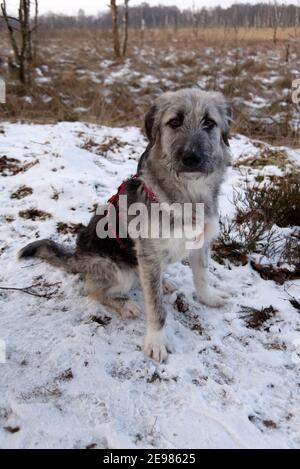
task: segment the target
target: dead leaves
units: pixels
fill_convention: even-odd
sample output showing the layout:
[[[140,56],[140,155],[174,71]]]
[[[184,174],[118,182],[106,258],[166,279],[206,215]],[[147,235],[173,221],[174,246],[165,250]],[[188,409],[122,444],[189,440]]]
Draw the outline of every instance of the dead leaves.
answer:
[[[251,265],[254,270],[259,273],[262,279],[267,280],[271,280],[275,282],[280,285],[283,285],[287,281],[295,280],[300,278],[300,262],[295,266],[294,270],[290,270],[285,267],[281,267],[280,265],[274,265],[270,264],[266,265],[260,264],[253,261],[252,260]]]

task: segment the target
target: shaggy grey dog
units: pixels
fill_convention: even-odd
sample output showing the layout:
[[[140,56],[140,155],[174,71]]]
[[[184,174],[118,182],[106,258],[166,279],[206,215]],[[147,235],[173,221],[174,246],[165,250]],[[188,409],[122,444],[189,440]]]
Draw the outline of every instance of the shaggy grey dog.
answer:
[[[133,317],[140,313],[138,306],[126,297],[137,273],[143,289],[146,309],[147,327],[144,350],[148,356],[159,362],[166,360],[170,347],[165,334],[166,313],[163,307],[163,271],[166,265],[179,261],[189,256],[197,294],[200,301],[209,307],[221,307],[226,299],[226,294],[209,286],[208,278],[209,251],[211,242],[218,232],[218,195],[230,158],[228,135],[232,118],[231,109],[223,95],[215,92],[206,92],[195,89],[186,89],[176,92],[167,92],[158,98],[146,117],[145,126],[149,144],[139,163],[137,175],[126,181],[111,202],[118,213],[120,195],[127,195],[128,205],[139,202],[150,208],[151,204],[159,202],[168,204],[203,203],[205,208],[205,241],[202,249],[187,249],[187,240],[183,237],[179,239],[151,238],[151,236],[134,239],[130,236],[120,239],[118,235],[102,238],[97,235],[97,226],[108,214],[95,215],[88,226],[79,233],[76,250],[69,251],[51,240],[37,241],[24,248],[19,254],[20,258],[37,257],[69,272],[81,274],[85,282],[86,292],[104,304],[113,308],[124,317]],[[176,216],[175,212],[171,220],[173,227]],[[173,286],[165,285],[166,290],[170,291]],[[190,219],[187,223],[193,224],[194,219]]]

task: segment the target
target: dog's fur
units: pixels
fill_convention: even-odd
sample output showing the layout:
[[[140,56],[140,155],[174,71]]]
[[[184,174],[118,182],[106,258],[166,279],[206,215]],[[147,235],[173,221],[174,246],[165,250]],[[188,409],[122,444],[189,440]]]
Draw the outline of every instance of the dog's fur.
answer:
[[[201,302],[212,307],[219,307],[223,305],[227,295],[208,286],[208,271],[209,249],[211,241],[217,233],[218,221],[218,195],[230,158],[228,135],[232,117],[230,107],[222,94],[214,92],[205,92],[194,89],[186,89],[181,91],[165,93],[158,98],[146,117],[145,126],[149,144],[147,149],[140,159],[137,178],[130,179],[123,192],[128,196],[128,203],[143,202],[149,206],[151,202],[143,190],[144,183],[151,189],[161,202],[172,203],[205,203],[205,241],[203,249],[186,251],[186,239],[179,240],[153,239],[125,239],[125,246],[121,247],[113,238],[100,239],[96,233],[96,226],[101,217],[94,216],[87,228],[83,229],[79,235],[75,252],[70,252],[50,240],[37,241],[24,248],[19,254],[19,258],[38,257],[55,266],[72,273],[80,273],[84,278],[86,291],[102,303],[117,310],[123,317],[135,317],[139,312],[137,305],[125,298],[138,272],[144,294],[147,319],[147,331],[144,349],[147,355],[160,362],[167,358],[169,347],[165,334],[166,313],[163,307],[163,269],[167,264],[179,261],[189,255],[196,291]]]

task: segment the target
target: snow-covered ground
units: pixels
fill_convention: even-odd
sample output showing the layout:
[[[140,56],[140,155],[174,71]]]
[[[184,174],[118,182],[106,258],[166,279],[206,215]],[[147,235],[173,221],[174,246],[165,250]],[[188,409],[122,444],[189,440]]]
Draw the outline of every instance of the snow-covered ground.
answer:
[[[249,266],[228,268],[213,262],[211,268],[212,282],[231,292],[231,301],[221,310],[210,309],[195,302],[191,271],[187,265],[177,264],[168,269],[168,275],[178,287],[178,292],[165,298],[165,305],[169,312],[167,329],[176,349],[166,365],[157,365],[140,352],[145,327],[144,318],[125,322],[101,305],[84,296],[79,278],[65,274],[38,261],[17,263],[16,252],[29,241],[50,236],[54,239],[72,244],[75,238],[68,231],[71,224],[87,223],[94,205],[109,198],[124,178],[135,172],[137,161],[146,143],[137,128],[115,129],[77,123],[61,123],[56,125],[38,125],[4,124],[0,129],[0,156],[2,160],[0,179],[0,348],[6,346],[6,354],[0,350],[0,447],[5,448],[162,448],[300,448],[300,396],[299,367],[294,352],[300,337],[300,314],[289,302],[290,296],[299,297],[300,282],[295,281],[281,286],[263,280]],[[267,307],[271,305],[279,311],[264,330],[249,329],[241,313],[242,306]],[[221,201],[222,212],[232,215],[233,207],[230,201],[234,187],[238,188],[243,182],[243,171],[231,168],[224,186]],[[258,150],[246,137],[238,136],[231,141],[234,159],[254,153]],[[184,293],[190,309],[184,313],[174,306],[177,293]],[[31,286],[28,291],[48,297],[32,296],[25,292],[3,289],[9,287],[23,289]],[[143,306],[142,294],[138,285],[131,294]],[[287,151],[291,159],[300,161],[299,151]],[[19,214],[30,209],[40,210],[23,219]],[[20,161],[4,160],[3,155]]]

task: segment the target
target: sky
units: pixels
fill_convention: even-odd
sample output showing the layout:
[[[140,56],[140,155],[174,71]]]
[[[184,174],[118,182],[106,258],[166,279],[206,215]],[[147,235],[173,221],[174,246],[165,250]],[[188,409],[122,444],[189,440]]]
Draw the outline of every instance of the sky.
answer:
[[[57,13],[62,13],[72,15],[76,15],[79,9],[81,8],[85,10],[86,14],[96,14],[104,11],[108,11],[109,0],[39,0],[40,10],[41,14],[51,11]],[[148,4],[153,5],[161,4],[166,5],[176,5],[181,9],[191,7],[195,2],[195,6],[200,8],[204,6],[213,6],[220,5],[225,7],[235,3],[234,0],[209,0],[209,2],[206,0],[146,0]],[[7,0],[8,6],[12,9],[18,4],[18,0]],[[256,3],[261,0],[239,0],[238,3]],[[142,3],[142,0],[130,0],[130,5],[136,5]],[[298,0],[281,0],[280,3],[296,3],[297,5]],[[118,0],[119,3],[123,3],[123,0]]]

